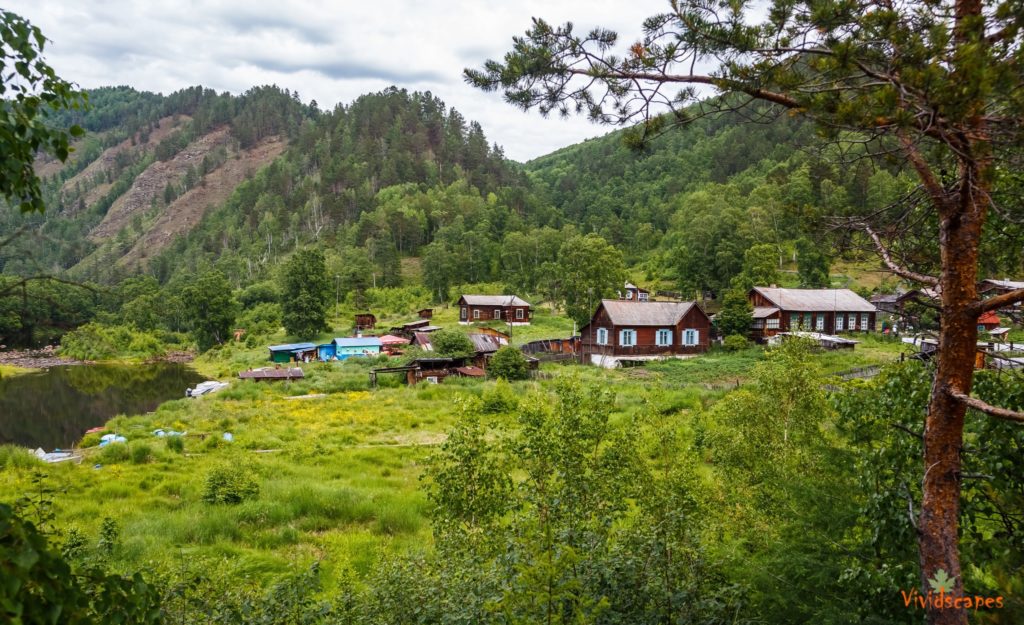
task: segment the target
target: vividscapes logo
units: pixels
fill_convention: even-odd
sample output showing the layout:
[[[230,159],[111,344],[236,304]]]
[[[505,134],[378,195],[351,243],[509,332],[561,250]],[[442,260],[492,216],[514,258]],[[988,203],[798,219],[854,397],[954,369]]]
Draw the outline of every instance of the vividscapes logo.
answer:
[[[956,578],[950,577],[944,569],[938,569],[935,574],[928,582],[931,589],[925,594],[921,594],[916,588],[908,591],[900,590],[905,607],[909,608],[913,607],[923,609],[972,609],[976,611],[981,608],[990,609],[998,609],[1003,607],[1004,601],[1002,596],[994,597],[987,597],[978,595],[968,596],[953,594]]]

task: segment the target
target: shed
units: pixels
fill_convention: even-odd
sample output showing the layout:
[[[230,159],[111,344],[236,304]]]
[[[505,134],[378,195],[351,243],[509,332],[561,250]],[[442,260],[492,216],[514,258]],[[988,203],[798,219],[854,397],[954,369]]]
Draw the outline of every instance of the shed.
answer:
[[[426,319],[427,320],[432,319],[433,312],[433,308],[424,308],[417,311],[418,316],[422,319]]]
[[[355,315],[355,324],[356,330],[363,330],[374,329],[377,321],[376,316],[368,312],[366,313],[360,313]]]
[[[978,318],[977,323],[979,331],[991,331],[997,329],[1001,325],[1001,321],[997,314],[993,311],[987,311]]]
[[[270,360],[276,363],[287,363],[293,360],[298,361],[303,361],[306,357],[313,358],[317,358],[317,346],[312,343],[298,343],[294,344],[286,344],[269,346]]]
[[[299,379],[305,377],[302,368],[266,368],[252,369],[238,373],[239,379],[251,379],[257,381],[275,381]]]
[[[350,357],[366,357],[375,356],[381,353],[383,346],[381,340],[376,337],[348,337],[344,338],[335,338],[333,342],[335,346],[335,358],[339,360],[344,360]]]

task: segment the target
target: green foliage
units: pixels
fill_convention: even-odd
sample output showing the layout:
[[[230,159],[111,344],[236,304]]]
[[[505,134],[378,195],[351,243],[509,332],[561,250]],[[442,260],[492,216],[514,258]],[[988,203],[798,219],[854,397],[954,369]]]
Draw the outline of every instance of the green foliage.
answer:
[[[98,463],[105,465],[110,465],[123,463],[129,461],[131,457],[129,446],[124,443],[112,442],[103,447],[98,456]]]
[[[167,348],[159,337],[150,332],[142,331],[132,326],[108,326],[96,323],[88,323],[65,335],[61,340],[61,353],[67,357],[83,360],[147,359],[163,356]]]
[[[107,573],[97,567],[75,572],[48,544],[45,537],[31,524],[15,516],[9,506],[0,503],[0,553],[4,582],[0,587],[0,610],[5,620],[26,625],[46,625],[58,622],[70,625],[84,625],[97,622],[137,624],[162,622],[157,590],[137,574],[129,578]]]
[[[144,443],[133,443],[129,445],[131,462],[134,464],[144,464],[150,462],[153,456],[152,448],[148,445]]]
[[[16,14],[3,9],[0,13],[0,69],[3,73],[0,92],[4,105],[0,110],[0,151],[4,156],[0,177],[0,195],[18,206],[23,212],[44,210],[45,206],[37,174],[33,166],[38,153],[48,153],[63,162],[69,157],[69,138],[81,136],[84,132],[77,124],[65,129],[51,122],[50,112],[82,108],[88,101],[86,94],[58,76],[42,57],[46,39],[40,29]]]
[[[804,288],[827,288],[832,285],[829,276],[829,259],[822,251],[819,243],[815,243],[805,238],[801,238],[796,243],[798,273],[800,280],[800,286]]]
[[[169,435],[164,437],[167,450],[179,454],[184,452],[185,445],[183,436],[175,435]]]
[[[9,444],[2,444],[0,447],[0,469],[14,468],[23,469],[38,468],[42,466],[42,462],[38,458],[34,456],[30,450],[20,446]]]
[[[530,376],[526,358],[520,350],[511,346],[503,346],[497,350],[488,363],[487,373],[491,377],[510,381],[525,380]]]
[[[326,329],[326,308],[331,286],[327,276],[324,255],[319,249],[305,249],[297,251],[281,269],[281,298],[282,320],[287,334],[296,337],[311,337]]]
[[[485,414],[508,414],[515,410],[519,405],[519,400],[515,391],[505,378],[496,376],[498,378],[494,384],[484,389],[481,398],[481,411]]]
[[[207,475],[204,481],[202,500],[209,504],[238,504],[244,501],[258,496],[260,490],[259,485],[248,469],[235,465],[225,465],[212,469]]]
[[[734,335],[745,337],[749,334],[752,323],[752,316],[753,308],[748,299],[746,289],[733,288],[725,293],[721,310],[716,317],[717,327],[720,336],[730,337]]]
[[[191,328],[191,333],[200,351],[206,351],[230,338],[236,315],[237,306],[232,294],[232,290],[223,273],[216,271],[205,271],[186,283],[181,290],[181,300]]]
[[[623,288],[626,276],[621,252],[598,235],[592,233],[585,236],[576,236],[564,242],[558,252],[557,267],[554,273],[548,276],[557,283],[557,291],[568,315],[581,327],[587,323],[600,300],[604,298],[612,297]]]
[[[433,348],[433,353],[440,357],[459,357],[472,356],[475,352],[475,346],[466,334],[456,329],[442,329],[431,334],[431,344]]]
[[[745,335],[737,334],[730,334],[723,339],[723,347],[726,351],[733,352],[744,350],[750,346],[750,342]]]

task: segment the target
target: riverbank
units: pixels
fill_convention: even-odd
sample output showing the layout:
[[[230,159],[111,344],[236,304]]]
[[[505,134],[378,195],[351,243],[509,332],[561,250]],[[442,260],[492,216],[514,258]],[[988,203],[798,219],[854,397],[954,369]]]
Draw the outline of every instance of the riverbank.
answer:
[[[14,350],[0,351],[0,374],[5,375],[15,375],[21,373],[29,373],[58,366],[92,365],[97,364],[146,364],[165,363],[188,364],[193,362],[196,356],[193,352],[181,350],[169,351],[163,355],[142,360],[136,359],[84,360],[64,357],[60,355],[59,349],[52,346],[47,346],[36,350]]]

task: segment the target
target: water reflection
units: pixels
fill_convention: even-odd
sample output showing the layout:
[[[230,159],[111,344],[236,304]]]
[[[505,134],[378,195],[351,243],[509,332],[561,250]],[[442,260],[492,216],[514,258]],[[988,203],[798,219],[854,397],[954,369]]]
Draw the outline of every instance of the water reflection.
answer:
[[[186,387],[193,386],[203,378],[186,366],[175,363],[157,363],[144,365],[90,365],[53,367],[45,372],[0,378],[0,443],[14,443],[34,448],[41,447],[47,450],[70,447],[79,440],[87,429],[101,425],[114,415],[152,411],[163,401],[183,397]]]

